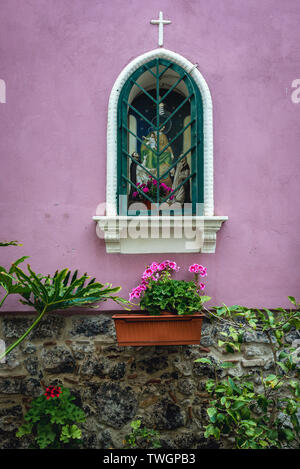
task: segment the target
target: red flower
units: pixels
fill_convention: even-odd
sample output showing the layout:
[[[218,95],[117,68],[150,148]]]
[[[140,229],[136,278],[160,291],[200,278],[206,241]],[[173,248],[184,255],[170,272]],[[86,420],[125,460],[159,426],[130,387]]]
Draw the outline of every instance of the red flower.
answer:
[[[46,392],[44,394],[47,398],[47,400],[51,398],[58,397],[61,393],[61,387],[49,386],[46,388]]]

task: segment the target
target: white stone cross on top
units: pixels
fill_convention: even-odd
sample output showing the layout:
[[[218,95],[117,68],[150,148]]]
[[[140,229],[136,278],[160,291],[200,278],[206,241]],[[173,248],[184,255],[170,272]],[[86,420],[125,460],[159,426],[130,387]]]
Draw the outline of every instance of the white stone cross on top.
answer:
[[[153,24],[158,25],[159,27],[158,43],[159,47],[162,47],[163,45],[163,26],[167,24],[169,24],[172,22],[169,20],[164,20],[163,17],[163,12],[160,12],[159,15],[159,19],[157,20],[151,20],[150,23]]]

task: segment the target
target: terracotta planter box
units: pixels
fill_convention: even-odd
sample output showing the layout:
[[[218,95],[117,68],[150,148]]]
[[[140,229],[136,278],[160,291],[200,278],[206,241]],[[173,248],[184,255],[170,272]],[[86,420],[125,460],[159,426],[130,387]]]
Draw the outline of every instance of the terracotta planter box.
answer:
[[[160,316],[153,316],[142,314],[117,314],[112,316],[115,323],[118,345],[123,346],[175,345],[183,345],[200,344],[202,323],[204,315],[200,313],[196,313],[192,315],[176,315],[165,313]]]

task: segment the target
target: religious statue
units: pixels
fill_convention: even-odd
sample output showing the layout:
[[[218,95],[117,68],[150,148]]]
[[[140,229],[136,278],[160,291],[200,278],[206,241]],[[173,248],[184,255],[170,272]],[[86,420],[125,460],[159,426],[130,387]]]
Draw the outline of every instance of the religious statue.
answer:
[[[176,167],[175,175],[174,178],[172,188],[174,191],[190,174],[190,169],[185,156],[184,158],[180,160]],[[190,201],[190,184],[189,179],[186,183],[181,186],[179,190],[175,192],[175,198],[174,202],[179,202],[180,204],[189,203]]]
[[[167,147],[168,143],[168,138],[163,132],[164,126],[159,133],[159,149],[157,143],[157,132],[151,131],[149,135],[145,137],[143,137],[144,141],[141,146],[141,158],[143,166],[149,170],[154,177],[158,175],[157,168],[159,164],[159,176],[163,175],[168,169],[172,164],[174,157],[171,146]],[[171,170],[171,174],[169,173],[159,182],[164,182],[166,185],[171,186],[172,182],[171,176],[174,171],[175,170]],[[162,151],[165,147],[165,150],[158,156],[156,151]]]
[[[139,182],[137,179],[137,170],[138,166],[136,162],[131,160],[130,171],[130,180],[131,180],[133,184],[137,185],[137,182]],[[133,152],[131,156],[135,159],[133,160],[139,161],[139,155],[137,152]],[[131,184],[129,198],[132,199],[132,195],[135,190],[136,190]]]

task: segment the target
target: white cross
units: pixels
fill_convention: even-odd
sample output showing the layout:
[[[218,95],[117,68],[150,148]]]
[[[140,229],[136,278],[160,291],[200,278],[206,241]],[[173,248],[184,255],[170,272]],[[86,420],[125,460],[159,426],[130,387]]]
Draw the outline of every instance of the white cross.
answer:
[[[2,79],[0,79],[0,103],[6,103],[6,84],[4,80]]]
[[[164,20],[163,17],[163,12],[160,12],[159,15],[159,19],[157,20],[151,20],[150,23],[153,24],[157,25],[159,26],[159,30],[158,43],[159,47],[162,47],[163,45],[163,27],[165,24],[169,24],[172,22],[169,20]]]

